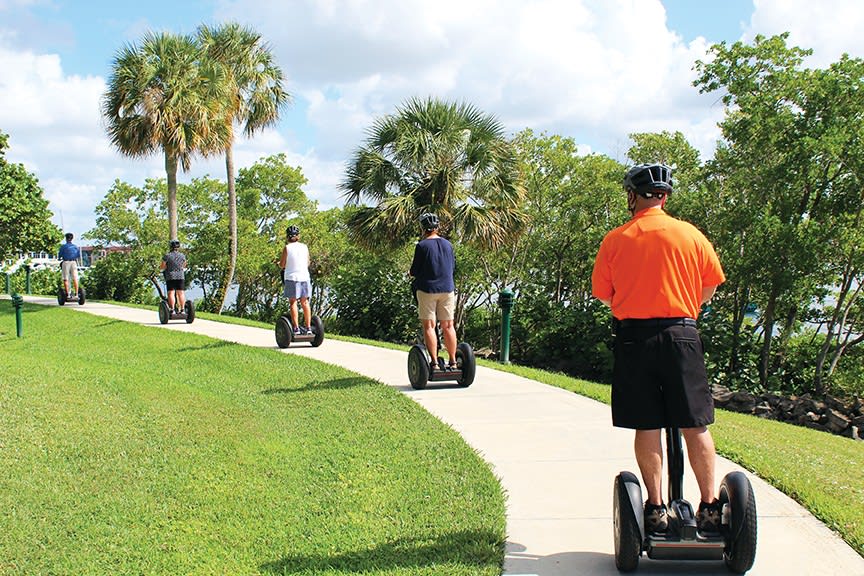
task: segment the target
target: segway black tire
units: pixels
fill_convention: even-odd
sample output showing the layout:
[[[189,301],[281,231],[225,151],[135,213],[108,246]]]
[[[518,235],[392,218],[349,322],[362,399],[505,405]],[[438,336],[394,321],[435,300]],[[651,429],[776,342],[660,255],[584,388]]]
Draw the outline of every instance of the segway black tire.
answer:
[[[729,511],[729,525],[724,527],[725,537],[724,561],[729,571],[738,574],[744,574],[754,565],[757,543],[757,517],[755,496],[751,485],[745,474],[736,471],[728,474],[722,480],[719,491],[719,498],[721,505],[728,505]]]
[[[275,329],[275,336],[277,344],[279,348],[287,348],[291,345],[293,338],[293,327],[290,320],[286,315],[282,315],[277,319]]]
[[[194,322],[195,316],[195,309],[194,302],[187,300],[184,305],[184,310],[186,314],[186,318],[185,319],[187,324]]]
[[[161,324],[167,324],[170,319],[171,315],[171,311],[168,304],[166,300],[161,300],[159,304],[158,312],[159,318]]]
[[[59,288],[57,293],[57,297],[58,305],[61,306],[65,305],[66,299],[66,294],[64,289],[63,288]]]
[[[314,334],[314,338],[311,342],[312,347],[319,347],[324,340],[325,333],[324,324],[320,317],[314,314],[311,318],[310,325],[312,330]]]
[[[410,348],[408,356],[408,375],[412,388],[419,390],[424,389],[428,382],[430,373],[429,360],[427,356],[425,347],[416,343]]]
[[[461,369],[461,374],[458,380],[459,387],[469,387],[474,381],[476,373],[476,362],[473,350],[468,343],[463,342],[458,344],[456,352],[457,366]]]
[[[631,572],[637,569],[642,550],[642,539],[640,526],[634,510],[630,490],[638,491],[638,499],[641,508],[641,487],[633,474],[628,472],[622,472],[615,478],[613,492],[613,525],[615,558],[616,568],[621,572]]]
[[[86,301],[85,288],[84,290],[83,286],[79,286],[78,297],[78,304],[80,305],[84,305]]]

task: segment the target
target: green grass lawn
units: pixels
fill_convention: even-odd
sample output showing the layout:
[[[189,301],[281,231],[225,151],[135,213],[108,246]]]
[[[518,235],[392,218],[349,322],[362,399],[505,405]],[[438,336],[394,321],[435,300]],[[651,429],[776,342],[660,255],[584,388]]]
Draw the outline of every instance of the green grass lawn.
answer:
[[[242,347],[195,336],[159,331],[55,309],[27,306],[23,339],[16,339],[10,304],[0,301],[0,369],[5,376],[0,387],[0,507],[11,512],[0,516],[0,574],[207,573],[267,574],[498,574],[503,556],[504,512],[500,489],[483,463],[449,430],[397,392],[356,375],[298,357]],[[809,429],[720,410],[712,429],[718,450],[799,501],[864,556],[864,444]],[[511,372],[608,403],[610,387],[530,368],[479,360],[479,364]],[[272,325],[201,313],[204,317],[272,329]]]
[[[505,538],[504,495],[486,463],[455,433],[398,391],[344,370],[295,356],[230,344],[194,335],[152,329],[64,309],[25,305],[24,338],[16,338],[12,306],[4,300],[0,312],[0,574],[132,574],[499,575]]]
[[[864,443],[809,429],[718,409],[715,423],[711,428],[719,453],[753,472],[796,500],[829,526],[864,556],[864,454]],[[509,372],[551,385],[609,404],[611,400],[611,388],[606,385],[573,378],[563,375],[515,365],[506,365],[480,359],[477,364]],[[262,327],[271,327],[266,324],[217,315],[201,315],[207,318]],[[357,338],[334,336],[346,340],[407,350],[407,346],[379,343]]]

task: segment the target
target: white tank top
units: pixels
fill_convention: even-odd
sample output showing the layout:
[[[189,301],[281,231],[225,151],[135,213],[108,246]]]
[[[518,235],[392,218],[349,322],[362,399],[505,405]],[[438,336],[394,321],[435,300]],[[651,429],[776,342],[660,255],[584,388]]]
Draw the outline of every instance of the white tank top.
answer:
[[[307,282],[311,280],[308,269],[309,253],[307,245],[299,241],[286,244],[286,259],[284,280],[305,281]]]

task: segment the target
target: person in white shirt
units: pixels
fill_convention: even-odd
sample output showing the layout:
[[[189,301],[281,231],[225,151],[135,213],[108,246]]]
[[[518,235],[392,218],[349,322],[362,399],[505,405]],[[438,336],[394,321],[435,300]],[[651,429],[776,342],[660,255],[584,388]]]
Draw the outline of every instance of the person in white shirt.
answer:
[[[292,225],[286,229],[286,244],[283,249],[279,265],[283,272],[283,295],[289,299],[291,319],[294,327],[295,333],[302,334],[310,333],[311,313],[309,299],[311,292],[311,279],[309,271],[309,251],[307,245],[299,241],[300,232],[299,227]],[[298,299],[302,307],[305,326],[300,326],[298,318]]]

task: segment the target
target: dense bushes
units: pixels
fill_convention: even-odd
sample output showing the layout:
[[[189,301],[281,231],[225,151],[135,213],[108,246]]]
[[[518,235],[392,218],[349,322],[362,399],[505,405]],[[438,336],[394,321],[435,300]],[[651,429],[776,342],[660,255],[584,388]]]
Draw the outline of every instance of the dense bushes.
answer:
[[[412,342],[418,329],[418,322],[409,282],[404,271],[400,271],[396,263],[387,258],[358,253],[355,259],[340,266],[331,283],[329,296],[337,313],[328,326],[335,332],[384,341],[405,343]]]
[[[83,282],[88,298],[147,304],[154,304],[157,300],[150,282],[141,278],[138,261],[123,253],[117,252],[108,254],[96,262],[84,278]]]
[[[59,286],[61,285],[61,273],[58,268],[41,268],[43,269],[30,271],[30,294],[55,295]],[[21,268],[15,273],[10,275],[10,293],[16,293],[23,294],[27,293],[27,274],[25,269]],[[3,288],[5,288],[5,273],[2,279],[4,283]]]

